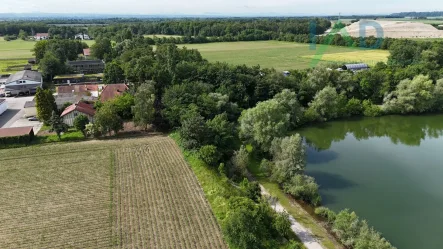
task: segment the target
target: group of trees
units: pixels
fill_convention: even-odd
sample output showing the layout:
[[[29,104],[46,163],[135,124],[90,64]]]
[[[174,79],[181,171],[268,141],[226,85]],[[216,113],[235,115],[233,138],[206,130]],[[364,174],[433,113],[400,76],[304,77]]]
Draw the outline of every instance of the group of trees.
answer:
[[[348,248],[361,249],[377,248],[378,249],[390,249],[394,248],[386,239],[382,237],[380,233],[371,228],[365,220],[360,220],[358,216],[353,212],[352,212],[347,209],[343,210],[336,214],[335,212],[324,207],[316,208],[315,213],[324,219],[331,230],[341,243]]]
[[[210,19],[191,19],[169,20],[159,20],[146,22],[123,23],[110,25],[103,27],[90,27],[90,33],[95,37],[103,37],[119,39],[124,34],[125,30],[129,30],[133,34],[139,35],[148,34],[154,34],[177,35],[189,37],[215,37],[239,40],[249,40],[252,38],[259,40],[268,40],[279,36],[280,33],[301,34],[309,34],[311,31],[311,22],[315,23],[314,34],[322,34],[330,27],[330,23],[327,19],[314,18],[310,19],[304,18],[242,18],[234,19],[212,18]]]
[[[54,76],[58,74],[63,74],[68,73],[72,70],[67,66],[66,61],[71,60],[75,60],[78,58],[78,54],[82,53],[84,48],[88,48],[87,44],[83,42],[75,40],[59,39],[53,39],[49,40],[45,40],[39,41],[35,44],[33,51],[36,61],[39,64],[39,68],[46,80],[51,81]]]

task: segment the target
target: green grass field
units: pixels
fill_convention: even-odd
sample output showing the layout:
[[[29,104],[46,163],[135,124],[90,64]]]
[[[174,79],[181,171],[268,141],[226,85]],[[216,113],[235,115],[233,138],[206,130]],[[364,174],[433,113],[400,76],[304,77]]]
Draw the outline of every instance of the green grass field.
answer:
[[[0,60],[21,59],[28,59],[33,57],[31,49],[32,50],[33,49],[36,42],[34,41],[12,40],[14,41],[4,41],[3,37],[0,37]],[[93,40],[85,40],[84,42],[88,44],[90,46],[96,42]]]
[[[220,229],[196,177],[184,159],[179,148],[172,139],[159,135],[151,135],[146,137],[67,143],[59,143],[0,150],[0,248],[215,248],[226,249]]]
[[[144,35],[145,38],[149,38],[147,37],[151,38],[155,37],[160,38],[168,38],[175,37],[173,38],[182,37],[178,35],[167,35],[157,34],[155,35]]]
[[[274,41],[254,41],[252,42],[241,42],[194,44],[179,45],[180,47],[184,46],[188,48],[197,49],[201,52],[202,56],[212,62],[218,61],[225,62],[236,65],[243,64],[250,66],[259,65],[264,68],[274,68],[277,70],[302,69],[316,65],[316,58],[320,63],[329,62],[364,62],[372,65],[380,61],[386,61],[390,52],[383,50],[364,50],[356,48],[332,46],[317,45],[315,50],[311,50],[310,45],[306,44]]]
[[[302,69],[314,66],[318,63],[331,62],[363,62],[372,65],[380,61],[386,61],[390,52],[383,50],[365,50],[357,48],[319,45],[316,45],[314,50],[307,44],[289,42],[271,41],[253,41],[251,42],[232,42],[216,43],[179,45],[179,47],[185,46],[188,48],[198,49],[205,58],[212,62],[218,61],[225,62],[235,65],[240,65],[245,64],[249,66],[254,66],[259,65],[264,68],[274,68],[278,70]],[[11,63],[4,60],[15,60],[32,58],[32,54],[31,50],[36,42],[18,40],[6,42],[0,39],[0,71]],[[91,46],[95,41],[84,41]]]

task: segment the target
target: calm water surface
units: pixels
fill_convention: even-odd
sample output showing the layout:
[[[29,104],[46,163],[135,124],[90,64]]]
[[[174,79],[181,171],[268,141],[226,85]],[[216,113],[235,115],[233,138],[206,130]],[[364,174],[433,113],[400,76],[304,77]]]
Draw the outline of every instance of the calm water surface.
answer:
[[[331,122],[297,131],[304,136],[309,144],[307,174],[314,176],[319,183],[324,205],[336,211],[346,208],[352,209],[361,217],[367,220],[393,244],[400,249],[443,249],[443,115],[431,116],[390,116],[378,118],[368,118],[356,120]]]

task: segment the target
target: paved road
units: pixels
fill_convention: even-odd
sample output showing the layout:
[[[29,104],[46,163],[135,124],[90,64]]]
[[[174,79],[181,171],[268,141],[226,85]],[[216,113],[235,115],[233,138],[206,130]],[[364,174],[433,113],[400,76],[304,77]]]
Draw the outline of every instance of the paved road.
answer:
[[[309,229],[306,228],[298,222],[290,215],[289,218],[291,222],[291,228],[307,249],[324,249],[318,241],[314,236]],[[271,205],[273,209],[277,211],[278,212],[287,212],[281,204],[277,201]],[[270,196],[270,195],[262,185],[260,185],[262,195],[266,196]]]
[[[24,111],[24,104],[28,101],[32,101],[35,96],[27,96],[25,97],[11,97],[5,98],[8,105],[8,109],[0,116],[0,128],[20,127],[29,126],[34,126],[34,133],[37,134],[41,127],[42,123],[35,121],[28,121],[24,116],[25,112]]]

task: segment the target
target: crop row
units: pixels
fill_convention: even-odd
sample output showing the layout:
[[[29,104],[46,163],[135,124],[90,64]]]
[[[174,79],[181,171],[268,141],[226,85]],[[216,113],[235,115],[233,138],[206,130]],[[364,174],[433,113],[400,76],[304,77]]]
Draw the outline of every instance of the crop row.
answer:
[[[227,248],[221,236],[219,228],[201,189],[194,175],[187,165],[174,142],[168,138],[158,137],[152,139],[150,143],[142,146],[122,148],[116,151],[116,171],[114,199],[115,203],[115,222],[113,232],[117,239],[119,247],[124,248]]]

